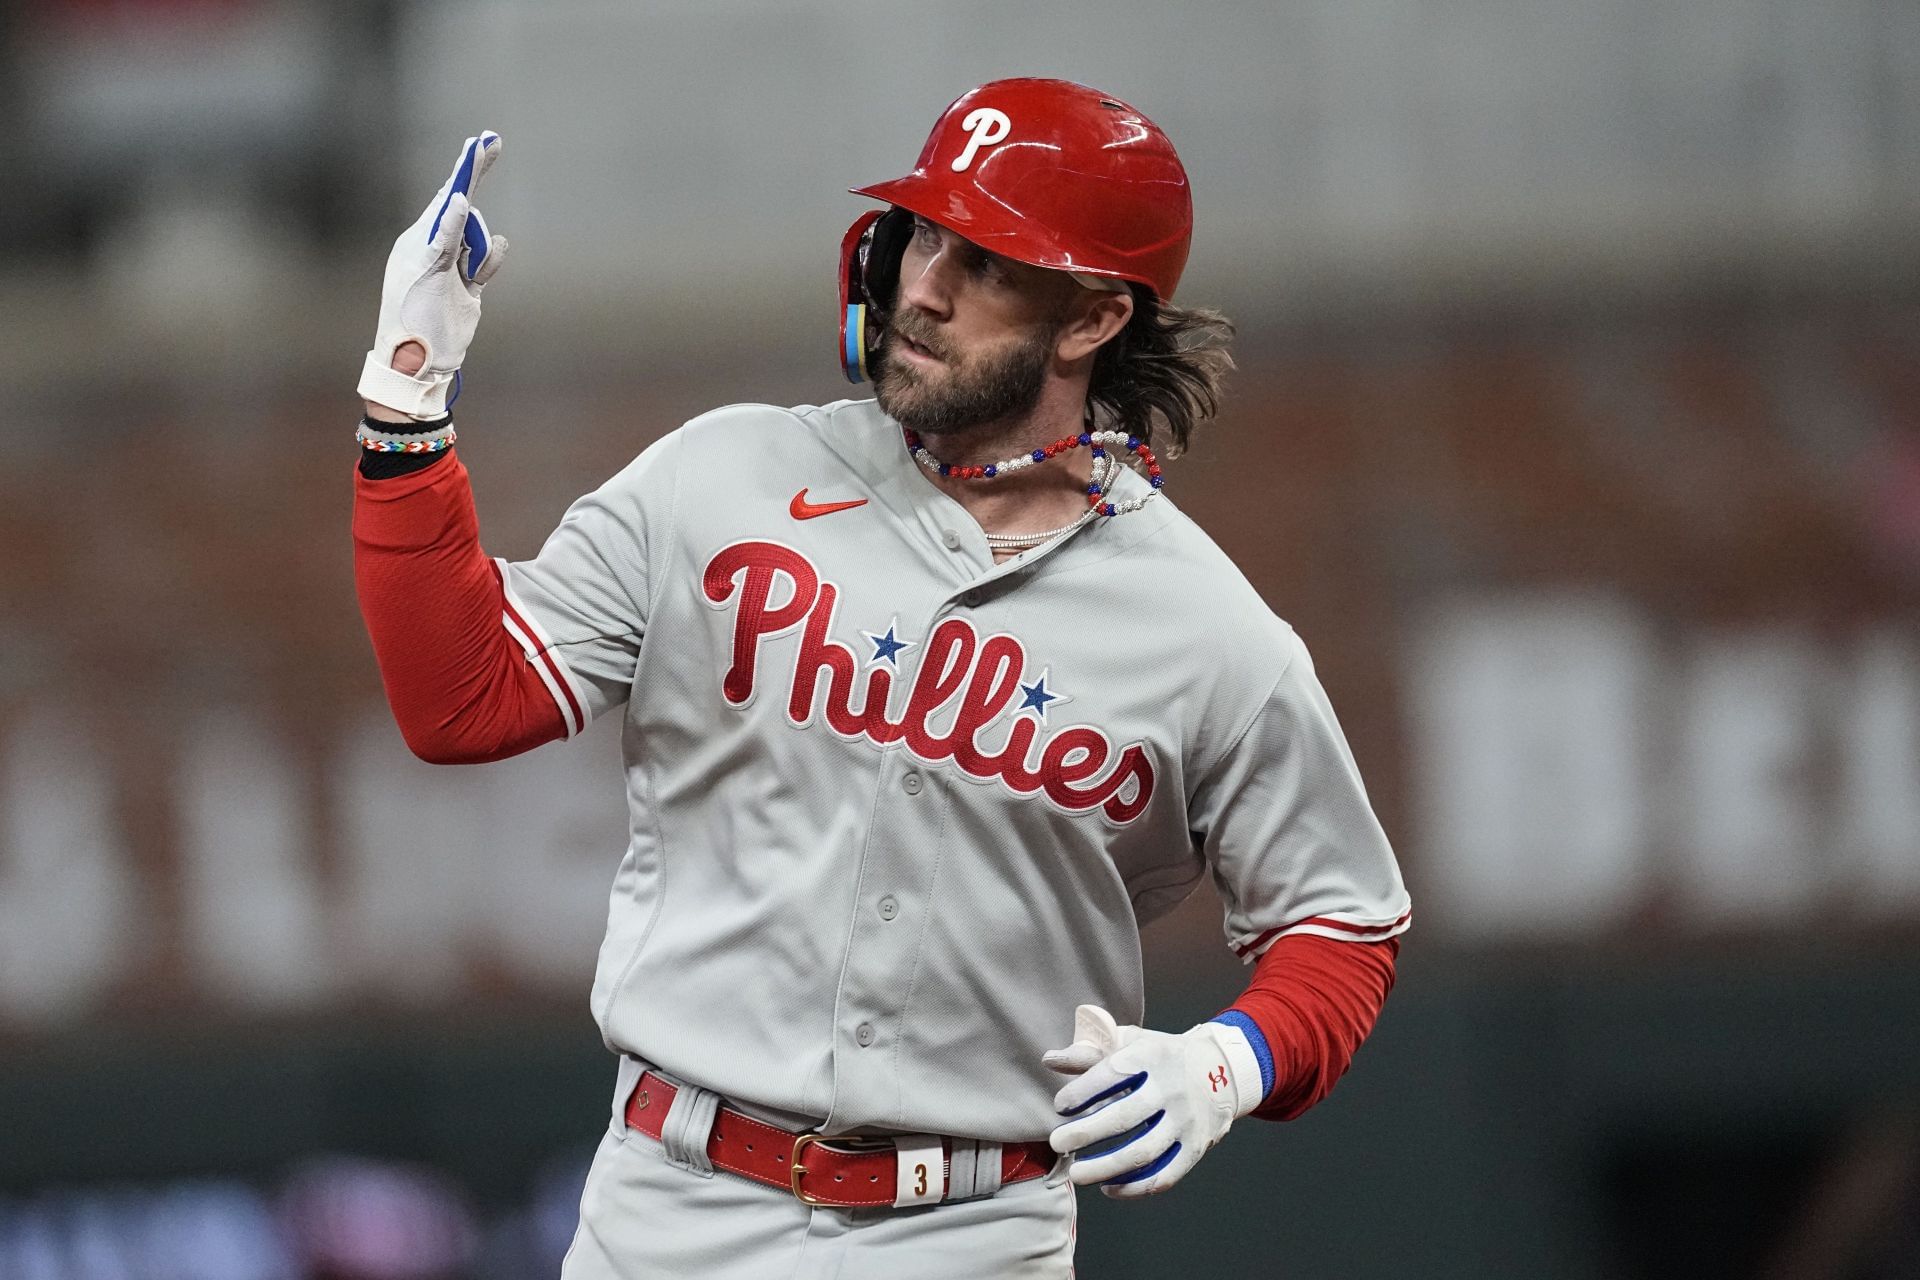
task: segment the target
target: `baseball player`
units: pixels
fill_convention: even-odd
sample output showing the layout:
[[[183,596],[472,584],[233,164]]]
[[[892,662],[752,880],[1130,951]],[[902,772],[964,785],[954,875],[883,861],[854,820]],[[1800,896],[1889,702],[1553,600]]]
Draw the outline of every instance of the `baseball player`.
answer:
[[[590,1004],[619,1067],[612,1121],[588,1177],[566,1277],[1058,1277],[1070,1274],[1076,1185],[1126,1199],[1167,1190],[1243,1115],[1288,1120],[1325,1097],[1378,1016],[1410,903],[1306,650],[1213,543],[1163,495],[1160,463],[1215,406],[1229,325],[1173,303],[1193,220],[1185,171],[1165,134],[1132,106],[1077,84],[1026,78],[981,85],[948,107],[907,176],[858,190],[885,205],[856,221],[842,248],[842,361],[877,398],[794,408],[734,404],[685,423],[572,508],[531,560],[485,556],[448,411],[485,286],[507,254],[469,201],[502,149],[495,133],[469,140],[449,181],[393,249],[361,392],[367,403],[354,520],[357,587],[393,711],[412,749],[438,763],[493,760],[579,733],[598,714],[620,714],[631,820]],[[1224,901],[1227,942],[1253,967],[1248,987],[1223,1014],[1184,1031],[1145,1030],[1139,930],[1210,875]]]

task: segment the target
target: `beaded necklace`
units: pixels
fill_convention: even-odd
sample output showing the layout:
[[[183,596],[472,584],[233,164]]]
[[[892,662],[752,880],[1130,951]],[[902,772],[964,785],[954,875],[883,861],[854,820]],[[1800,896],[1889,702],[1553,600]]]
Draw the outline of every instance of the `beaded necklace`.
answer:
[[[992,480],[1003,474],[1019,471],[1080,446],[1089,446],[1095,466],[1087,489],[1089,509],[1078,521],[1048,533],[1035,535],[988,535],[989,544],[1004,549],[1024,548],[1063,534],[1092,516],[1112,517],[1138,510],[1164,486],[1162,471],[1152,451],[1139,438],[1120,431],[1083,431],[1020,455],[989,465],[952,465],[938,461],[924,448],[917,434],[909,430],[902,433],[914,460],[931,474],[944,478]],[[1115,503],[1107,501],[1107,493],[1121,463],[1109,456],[1109,446],[1122,446],[1144,464],[1151,491],[1142,497]]]
[[[996,552],[1022,552],[1052,540],[1095,518],[1098,513],[1090,506],[1074,520],[1063,526],[1049,531],[1025,534],[998,534],[987,532],[984,536],[990,550]],[[1115,470],[1122,464],[1110,455],[1095,461],[1095,479],[1103,484],[1110,484]]]

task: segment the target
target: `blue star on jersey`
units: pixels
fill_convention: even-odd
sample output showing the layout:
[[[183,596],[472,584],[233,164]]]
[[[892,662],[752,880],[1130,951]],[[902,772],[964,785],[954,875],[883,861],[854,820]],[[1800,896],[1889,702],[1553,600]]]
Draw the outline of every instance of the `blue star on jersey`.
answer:
[[[1031,683],[1019,684],[1024,698],[1016,711],[1016,715],[1032,711],[1043,724],[1048,723],[1048,714],[1053,704],[1071,701],[1070,695],[1063,694],[1049,688],[1050,667],[1044,668],[1036,680]]]
[[[884,633],[862,631],[863,636],[874,645],[874,652],[865,665],[870,669],[883,662],[898,670],[897,655],[917,645],[917,642],[905,641],[897,638],[898,621],[896,615]]]

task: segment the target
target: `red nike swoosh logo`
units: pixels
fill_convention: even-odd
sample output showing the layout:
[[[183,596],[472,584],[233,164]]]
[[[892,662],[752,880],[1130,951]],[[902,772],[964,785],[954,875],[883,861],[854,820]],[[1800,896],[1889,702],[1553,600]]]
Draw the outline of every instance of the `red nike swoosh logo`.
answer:
[[[864,498],[844,501],[825,503],[811,503],[806,500],[807,489],[803,488],[792,499],[789,510],[795,520],[805,520],[865,505],[868,500]]]

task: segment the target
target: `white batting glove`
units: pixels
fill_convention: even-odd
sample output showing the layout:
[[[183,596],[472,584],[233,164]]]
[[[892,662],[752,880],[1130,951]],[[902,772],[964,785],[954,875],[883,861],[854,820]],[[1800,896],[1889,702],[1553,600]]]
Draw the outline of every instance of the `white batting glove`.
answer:
[[[1103,1007],[1082,1004],[1076,1010],[1074,1043],[1043,1055],[1043,1064],[1054,1071],[1078,1077],[1056,1093],[1056,1110],[1069,1119],[1051,1132],[1050,1143],[1055,1152],[1074,1154],[1069,1176],[1076,1185],[1098,1185],[1111,1198],[1132,1198],[1154,1194],[1173,1185],[1227,1132],[1234,1119],[1253,1110],[1261,1102],[1263,1077],[1258,1057],[1241,1028],[1209,1021],[1178,1035],[1118,1024]]]
[[[479,321],[481,288],[498,270],[509,248],[503,236],[490,236],[478,210],[471,208],[471,194],[502,151],[500,135],[485,131],[465,144],[453,171],[419,218],[396,240],[387,263],[377,330],[358,387],[361,398],[425,421],[443,416],[457,389],[457,376]],[[412,377],[391,368],[394,351],[406,341],[417,341],[427,349],[425,363]]]

